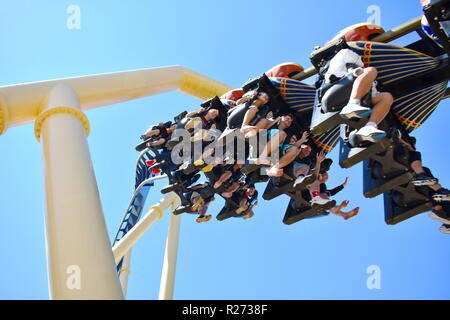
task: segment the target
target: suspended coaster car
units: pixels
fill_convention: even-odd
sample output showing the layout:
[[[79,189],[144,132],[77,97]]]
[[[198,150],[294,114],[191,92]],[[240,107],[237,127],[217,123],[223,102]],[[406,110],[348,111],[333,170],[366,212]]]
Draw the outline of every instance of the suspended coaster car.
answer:
[[[424,7],[424,21],[433,21],[424,28],[415,28],[421,39],[416,42],[404,47],[373,41],[377,39],[377,32],[383,29],[360,25],[348,29],[339,34],[337,38],[326,46],[314,52],[311,56],[312,63],[319,72],[318,87],[311,127],[315,134],[325,133],[341,137],[340,164],[342,168],[348,168],[359,162],[364,160],[364,195],[370,198],[384,193],[385,203],[385,221],[389,224],[395,224],[422,212],[429,211],[432,206],[431,194],[429,188],[415,187],[411,182],[414,173],[409,166],[408,154],[400,142],[400,138],[407,141],[412,138],[408,135],[423,123],[436,108],[441,100],[447,97],[447,85],[450,78],[449,55],[450,51],[449,38],[447,33],[450,14],[450,1],[436,1]],[[368,144],[359,140],[355,133],[368,119],[344,120],[338,113],[348,102],[355,77],[350,75],[332,84],[325,84],[324,77],[329,61],[336,53],[345,48],[351,49],[362,57],[365,67],[374,67],[378,70],[377,85],[378,91],[391,93],[395,97],[390,113],[378,127],[388,134],[376,143]],[[370,106],[370,99],[366,99],[366,106]],[[433,37],[429,37],[431,29]]]
[[[241,89],[236,89],[204,102],[202,106],[204,110],[212,108],[219,110],[216,126],[224,133],[214,141],[221,146],[236,142],[235,132],[239,130],[248,105],[237,105],[237,100],[250,90],[264,91],[270,99],[264,108],[275,116],[293,114],[295,119],[292,125],[285,130],[289,137],[294,134],[299,137],[305,131],[311,131],[309,137],[314,151],[331,152],[340,139],[340,167],[348,168],[360,162],[364,163],[364,195],[370,198],[384,193],[385,207],[385,219],[388,224],[395,224],[419,213],[427,211],[432,207],[432,190],[426,187],[417,187],[412,184],[413,173],[409,165],[409,154],[402,145],[402,140],[411,140],[410,133],[421,125],[433,112],[441,100],[449,96],[447,85],[450,75],[449,61],[450,45],[449,36],[450,0],[424,1],[422,25],[414,24],[414,30],[420,35],[420,40],[403,47],[384,42],[395,37],[374,24],[359,24],[345,29],[323,48],[314,51],[311,55],[311,61],[319,76],[315,86],[300,82],[311,72],[294,63],[285,63],[274,67],[258,78],[245,83]],[[324,77],[330,61],[341,49],[349,49],[361,56],[365,67],[377,68],[377,88],[379,92],[390,92],[394,98],[390,113],[378,126],[388,134],[374,144],[360,139],[355,133],[368,119],[346,120],[338,114],[348,102],[356,77],[351,74],[330,84],[325,82]],[[336,203],[332,200],[324,207],[311,207],[307,185],[316,179],[310,176],[294,187],[295,178],[292,165],[283,168],[284,176],[277,178],[270,178],[262,173],[260,165],[244,165],[240,171],[253,183],[269,181],[263,194],[263,199],[270,200],[284,193],[290,197],[283,221],[288,225],[307,218],[324,215]],[[171,140],[161,149],[154,148],[154,163],[149,169],[160,168],[169,177],[169,184],[161,192],[175,191],[180,197],[182,204],[175,213],[189,212],[192,204],[184,195],[198,179],[201,166],[190,165],[181,169],[170,161],[167,154],[183,140],[178,136],[172,135]],[[219,176],[220,170],[205,172],[210,184],[199,192],[204,199],[223,193],[233,181],[228,181],[216,190],[212,186]],[[226,198],[226,204],[216,218],[220,220],[242,216],[243,212],[238,197]],[[176,116],[177,128],[184,128],[188,119]],[[365,105],[371,106],[371,98],[369,94],[362,100]],[[245,155],[251,154],[246,141]]]

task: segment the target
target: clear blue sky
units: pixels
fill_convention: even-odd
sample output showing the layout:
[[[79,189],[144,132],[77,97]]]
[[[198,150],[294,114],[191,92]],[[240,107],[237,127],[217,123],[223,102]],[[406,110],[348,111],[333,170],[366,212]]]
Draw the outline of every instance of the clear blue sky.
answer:
[[[367,8],[372,4],[381,7],[381,24],[388,30],[421,14],[419,1],[358,0],[346,1],[219,1],[203,0],[177,1],[111,0],[1,1],[0,22],[0,85],[178,64],[236,87],[280,62],[293,61],[309,67],[308,57],[314,46],[322,44],[343,27],[368,20]],[[177,299],[449,299],[450,295],[446,271],[450,262],[449,237],[438,232],[439,224],[423,214],[395,226],[385,225],[382,198],[366,199],[362,196],[362,166],[345,170],[335,165],[328,184],[332,187],[350,176],[350,185],[335,198],[339,201],[349,198],[352,206],[361,206],[360,214],[349,222],[335,216],[301,222],[287,227],[281,222],[288,199],[284,196],[271,201],[261,201],[252,220],[235,219],[197,224],[193,216],[183,215],[182,220],[175,295]],[[34,137],[33,124],[10,128],[0,139],[0,246],[2,271],[0,275],[0,299],[48,299],[44,229],[44,201],[41,146]],[[139,136],[150,124],[170,119],[181,110],[197,108],[199,100],[174,92],[85,112],[91,123],[89,143],[110,238],[115,234],[133,191],[136,153],[134,148]],[[132,299],[157,299],[165,241],[169,217],[165,216],[134,246],[128,297]],[[425,162],[446,186],[450,186],[446,143],[448,120],[450,116],[449,102],[443,102],[431,117],[415,134]],[[66,8],[73,3],[81,8],[81,30],[68,30]],[[366,287],[367,269],[371,264],[381,267],[381,290],[370,290]],[[146,203],[150,206],[162,196],[154,188]],[[209,210],[217,214],[224,201],[218,200]],[[331,156],[336,160],[336,150]]]

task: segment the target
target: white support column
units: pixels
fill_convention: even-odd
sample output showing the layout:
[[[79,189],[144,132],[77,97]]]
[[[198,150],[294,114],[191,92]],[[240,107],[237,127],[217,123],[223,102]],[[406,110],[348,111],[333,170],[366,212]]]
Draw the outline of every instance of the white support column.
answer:
[[[154,222],[162,218],[163,213],[178,197],[174,192],[170,192],[155,205],[150,208],[146,215],[139,220],[136,224],[128,233],[124,235],[122,239],[114,245],[113,249],[113,253],[116,264],[119,262],[138,240],[148,229]]]
[[[177,259],[179,239],[179,235],[181,216],[172,214],[170,220],[168,231],[168,236],[167,236],[165,252],[161,278],[159,296],[159,300],[173,300],[175,276]],[[177,196],[172,206],[172,212],[180,204],[180,200]]]
[[[130,268],[131,260],[132,249],[130,249],[123,258],[123,263],[122,261],[121,269],[119,272],[119,277],[122,289],[123,295],[125,297],[126,297],[127,291],[128,279],[131,272]]]
[[[45,219],[50,299],[123,299],[121,288],[114,261],[101,205],[96,180],[93,170],[86,136],[89,130],[89,123],[86,117],[80,110],[77,94],[68,85],[56,85],[50,92],[40,113],[35,122],[35,135],[42,143],[46,199],[46,212]]]

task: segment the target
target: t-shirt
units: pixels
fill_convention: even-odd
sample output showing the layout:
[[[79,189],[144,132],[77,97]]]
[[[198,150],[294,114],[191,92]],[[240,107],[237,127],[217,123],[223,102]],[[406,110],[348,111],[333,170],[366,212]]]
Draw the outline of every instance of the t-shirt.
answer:
[[[330,78],[332,74],[338,78],[341,78],[346,75],[348,71],[347,64],[355,64],[360,67],[364,67],[364,65],[361,58],[358,54],[353,51],[349,49],[342,49],[330,60],[329,67],[325,75],[326,82],[331,82]]]

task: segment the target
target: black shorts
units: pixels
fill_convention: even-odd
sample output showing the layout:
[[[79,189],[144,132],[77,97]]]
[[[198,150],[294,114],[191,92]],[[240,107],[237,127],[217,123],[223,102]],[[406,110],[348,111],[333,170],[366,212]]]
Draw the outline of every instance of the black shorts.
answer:
[[[417,151],[409,151],[409,165],[410,165],[415,161],[420,161],[422,160],[421,155],[421,153]]]

